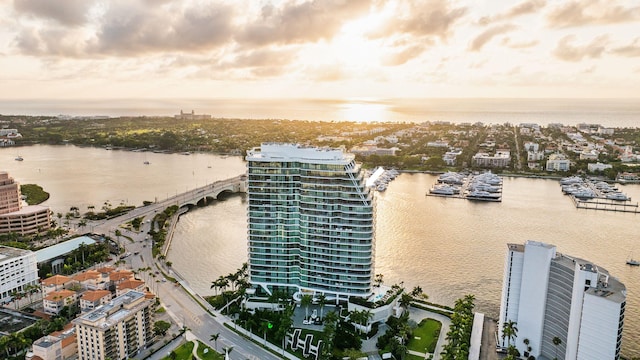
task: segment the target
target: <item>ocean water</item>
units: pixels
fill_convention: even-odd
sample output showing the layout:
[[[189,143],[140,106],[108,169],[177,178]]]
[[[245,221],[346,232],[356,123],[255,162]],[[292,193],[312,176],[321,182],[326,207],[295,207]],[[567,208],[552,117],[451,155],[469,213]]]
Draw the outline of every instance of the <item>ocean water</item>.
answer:
[[[57,100],[0,100],[0,115],[39,115],[100,116],[171,116],[182,111],[209,114],[217,118],[264,119],[281,119],[323,121],[396,122],[448,121],[453,123],[482,122],[487,124],[506,123],[536,123],[543,125],[558,123],[573,125],[580,123],[598,124],[609,127],[640,127],[640,99],[483,99],[471,98],[445,99],[415,99],[115,99],[103,100],[99,99]]]

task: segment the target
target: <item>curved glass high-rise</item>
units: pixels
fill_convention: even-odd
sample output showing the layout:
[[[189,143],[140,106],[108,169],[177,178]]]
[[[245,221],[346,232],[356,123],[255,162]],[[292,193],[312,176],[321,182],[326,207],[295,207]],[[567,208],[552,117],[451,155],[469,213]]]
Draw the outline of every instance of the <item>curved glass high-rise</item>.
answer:
[[[248,234],[250,283],[270,293],[275,289],[289,292],[322,293],[329,297],[368,296],[371,292],[374,269],[374,217],[374,201],[372,192],[366,187],[363,171],[355,162],[354,155],[346,153],[341,149],[317,148],[291,144],[264,143],[261,147],[248,151],[246,159],[248,163]]]

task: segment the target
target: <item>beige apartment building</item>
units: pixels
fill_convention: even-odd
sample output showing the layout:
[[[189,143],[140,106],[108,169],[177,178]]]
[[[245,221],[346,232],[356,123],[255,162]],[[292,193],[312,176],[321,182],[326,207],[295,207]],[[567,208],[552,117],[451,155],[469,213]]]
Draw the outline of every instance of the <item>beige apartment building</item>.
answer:
[[[144,293],[135,291],[130,291],[113,299],[108,304],[102,305],[91,311],[73,320],[76,330],[79,360],[126,359],[134,357],[153,340],[153,317],[154,299],[146,297]]]

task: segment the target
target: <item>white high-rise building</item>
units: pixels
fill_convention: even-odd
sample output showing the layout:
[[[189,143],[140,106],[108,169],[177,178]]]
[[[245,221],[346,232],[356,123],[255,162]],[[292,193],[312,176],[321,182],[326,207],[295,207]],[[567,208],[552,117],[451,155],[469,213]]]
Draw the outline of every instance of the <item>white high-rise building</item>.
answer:
[[[26,250],[10,247],[0,246],[0,276],[2,280],[0,284],[0,302],[4,302],[12,300],[12,293],[26,291],[28,286],[38,286],[38,274],[36,254],[30,250]]]
[[[261,147],[248,151],[248,234],[250,282],[255,286],[263,289],[267,294],[276,289],[288,292],[322,293],[329,297],[367,296],[372,293],[372,280],[374,273],[374,196],[365,185],[364,175],[353,154],[346,153],[341,149],[317,148],[291,144],[264,143]]]
[[[555,246],[535,241],[528,241],[524,244],[509,244],[505,264],[499,323],[499,346],[506,347],[510,344],[515,346],[522,354],[528,353],[539,359],[551,359],[584,360],[619,359],[626,299],[625,285],[609,275],[607,271],[585,260],[557,253]],[[517,335],[515,339],[503,338],[504,324],[510,321],[516,323]],[[523,342],[526,338],[529,342],[528,346]]]

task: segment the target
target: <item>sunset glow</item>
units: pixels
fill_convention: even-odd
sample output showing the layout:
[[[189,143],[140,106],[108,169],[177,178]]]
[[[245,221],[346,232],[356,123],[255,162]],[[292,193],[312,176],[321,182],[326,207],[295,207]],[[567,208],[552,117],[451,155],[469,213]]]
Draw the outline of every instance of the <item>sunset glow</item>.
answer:
[[[43,0],[0,0],[0,82],[0,95],[6,99],[143,98],[331,98],[373,97],[382,98],[435,97],[638,97],[640,93],[640,38],[637,31],[640,21],[640,1],[570,0],[477,1],[465,0],[386,1],[374,0],[221,1],[69,0],[55,3]]]

